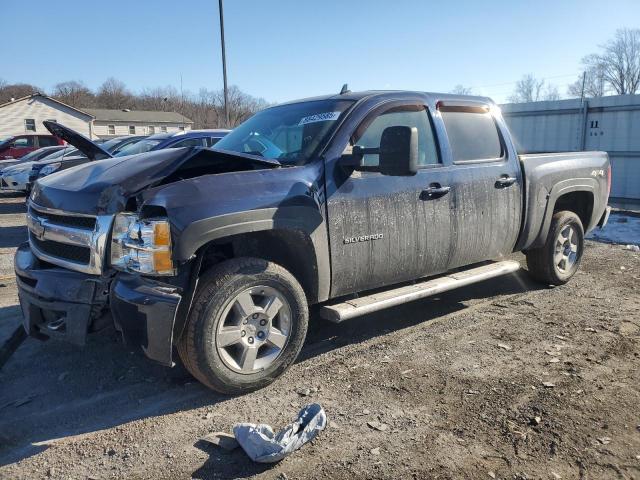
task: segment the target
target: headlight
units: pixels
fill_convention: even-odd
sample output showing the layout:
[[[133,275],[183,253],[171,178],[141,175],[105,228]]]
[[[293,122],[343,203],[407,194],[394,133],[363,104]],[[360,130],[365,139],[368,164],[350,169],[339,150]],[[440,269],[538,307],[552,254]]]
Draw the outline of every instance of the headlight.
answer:
[[[167,219],[148,219],[140,220],[137,215],[129,213],[120,213],[115,217],[112,235],[111,250],[111,264],[114,268],[147,274],[160,275],[174,275],[175,271],[172,259],[170,227]]]
[[[61,164],[61,162],[57,162],[46,165],[42,168],[39,173],[39,176],[44,176],[49,175],[55,172],[60,168]]]

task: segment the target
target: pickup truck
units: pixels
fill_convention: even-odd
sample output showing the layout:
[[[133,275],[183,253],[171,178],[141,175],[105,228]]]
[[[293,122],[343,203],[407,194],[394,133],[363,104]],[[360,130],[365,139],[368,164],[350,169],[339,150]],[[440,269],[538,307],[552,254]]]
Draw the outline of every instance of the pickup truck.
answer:
[[[287,103],[261,110],[218,142],[214,149],[181,147],[80,165],[36,182],[28,202],[29,241],[16,250],[15,269],[26,331],[41,339],[59,338],[83,345],[88,333],[113,325],[130,345],[139,346],[147,357],[170,367],[177,360],[174,349],[188,370],[206,386],[223,393],[239,393],[261,388],[282,374],[297,359],[306,335],[310,305],[319,304],[320,317],[336,322],[515,271],[520,264],[505,257],[516,251],[525,252],[530,275],[545,284],[562,285],[576,273],[584,251],[584,233],[607,222],[611,172],[606,152],[581,152],[519,156],[498,108],[489,98],[399,91],[351,93],[345,90],[339,94]]]

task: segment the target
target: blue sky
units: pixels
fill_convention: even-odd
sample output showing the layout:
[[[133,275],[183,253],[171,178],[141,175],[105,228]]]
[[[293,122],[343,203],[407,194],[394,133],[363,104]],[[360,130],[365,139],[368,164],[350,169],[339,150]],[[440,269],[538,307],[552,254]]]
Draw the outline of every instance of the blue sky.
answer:
[[[347,81],[352,90],[383,88],[449,91],[457,84],[473,87],[475,93],[489,95],[498,101],[505,100],[522,74],[532,73],[557,85],[562,94],[580,72],[580,59],[612,36],[617,28],[640,26],[640,0],[477,0],[455,1],[383,0],[224,0],[229,82],[249,93],[276,102],[337,91]],[[217,0],[116,0],[102,1],[80,0],[50,1],[0,0],[0,16],[3,20],[0,56],[3,60],[0,77],[9,82],[30,82],[47,90],[60,80],[80,80],[94,89],[109,76],[115,76],[136,92],[145,87],[172,85],[179,89],[181,75],[184,90],[217,89],[222,88]]]

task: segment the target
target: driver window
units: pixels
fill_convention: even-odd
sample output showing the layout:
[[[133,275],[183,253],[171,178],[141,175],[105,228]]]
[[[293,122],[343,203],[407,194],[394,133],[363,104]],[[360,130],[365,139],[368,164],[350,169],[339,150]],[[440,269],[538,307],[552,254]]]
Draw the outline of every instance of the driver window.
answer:
[[[405,106],[389,109],[358,128],[354,145],[361,146],[365,148],[379,148],[382,134],[385,128],[393,126],[403,126],[416,127],[418,131],[418,166],[425,166],[439,163],[435,139],[428,112],[421,106]],[[377,154],[366,154],[363,159],[363,166],[378,166],[379,158]]]

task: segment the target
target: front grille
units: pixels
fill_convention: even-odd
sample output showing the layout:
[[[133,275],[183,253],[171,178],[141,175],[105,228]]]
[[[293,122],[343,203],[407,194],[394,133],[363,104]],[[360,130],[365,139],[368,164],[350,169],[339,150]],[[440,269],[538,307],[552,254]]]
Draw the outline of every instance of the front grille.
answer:
[[[114,215],[107,215],[89,216],[43,207],[29,201],[27,217],[27,224],[29,231],[29,239],[34,254],[42,261],[73,270],[89,274],[102,274],[109,235]]]
[[[40,240],[33,235],[30,235],[30,242],[39,250],[48,255],[76,263],[89,264],[91,257],[91,251],[89,247],[83,247],[65,244],[53,241],[45,240]]]
[[[33,215],[42,218],[44,218],[58,224],[81,228],[89,230],[93,230],[95,227],[96,219],[93,217],[79,217],[59,215],[37,211],[29,207],[29,212]]]

